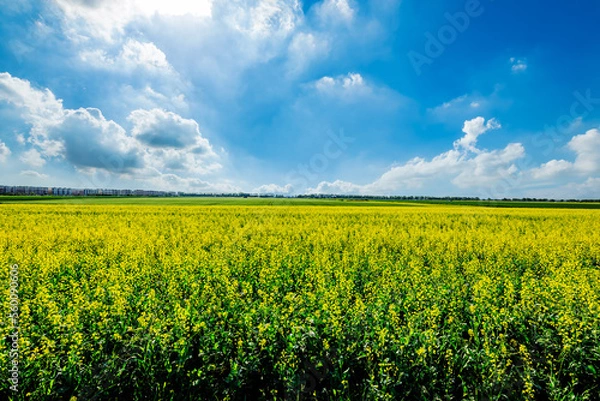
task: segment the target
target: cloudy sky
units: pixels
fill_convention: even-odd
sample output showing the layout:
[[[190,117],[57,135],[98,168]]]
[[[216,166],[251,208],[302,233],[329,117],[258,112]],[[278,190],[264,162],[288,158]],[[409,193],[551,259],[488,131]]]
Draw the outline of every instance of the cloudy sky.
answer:
[[[561,4],[538,0],[470,0],[434,2],[411,0],[195,0],[0,0],[0,184],[175,190],[201,192],[337,193],[446,196],[600,198],[600,34],[597,28],[600,2],[576,0]]]

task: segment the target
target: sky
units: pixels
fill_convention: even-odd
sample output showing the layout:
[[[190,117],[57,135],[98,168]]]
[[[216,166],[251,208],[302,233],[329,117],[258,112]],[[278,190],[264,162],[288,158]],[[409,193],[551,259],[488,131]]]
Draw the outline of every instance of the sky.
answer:
[[[573,0],[569,2],[469,0],[428,2],[415,0],[227,0],[0,0],[0,185],[30,185],[83,188],[149,189],[207,193],[246,192],[292,195],[310,193],[327,194],[565,198],[600,198],[600,34],[597,28],[600,3],[590,0]]]

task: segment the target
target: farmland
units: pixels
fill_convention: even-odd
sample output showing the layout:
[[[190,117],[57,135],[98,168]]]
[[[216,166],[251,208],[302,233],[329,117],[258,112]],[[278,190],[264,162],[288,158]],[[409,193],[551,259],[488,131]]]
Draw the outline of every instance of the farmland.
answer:
[[[0,342],[0,399],[172,399],[285,400],[506,399],[593,400],[600,392],[600,210],[533,208],[498,208],[391,202],[365,202],[260,200],[252,205],[240,200],[199,204],[193,200],[97,201],[51,200],[0,205],[0,257],[2,289],[1,335],[8,339],[13,331],[6,316],[10,308],[10,266],[18,266],[19,328],[19,390],[16,394],[9,389],[9,341]]]

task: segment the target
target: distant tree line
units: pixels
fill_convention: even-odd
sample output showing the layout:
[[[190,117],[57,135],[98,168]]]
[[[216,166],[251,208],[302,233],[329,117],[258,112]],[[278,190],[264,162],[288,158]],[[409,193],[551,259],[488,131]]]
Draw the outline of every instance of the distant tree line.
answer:
[[[249,198],[286,198],[309,199],[334,199],[358,201],[382,200],[411,201],[454,202],[494,202],[498,201],[509,202],[600,202],[600,199],[559,199],[537,198],[524,198],[482,199],[478,197],[438,197],[428,196],[360,195],[338,194],[313,194],[287,195],[271,193],[250,193],[246,192],[226,193],[196,193],[165,191],[117,189],[83,189],[48,187],[16,186],[0,186],[0,195],[29,196],[40,196],[95,197],[102,196],[125,197],[222,197]]]

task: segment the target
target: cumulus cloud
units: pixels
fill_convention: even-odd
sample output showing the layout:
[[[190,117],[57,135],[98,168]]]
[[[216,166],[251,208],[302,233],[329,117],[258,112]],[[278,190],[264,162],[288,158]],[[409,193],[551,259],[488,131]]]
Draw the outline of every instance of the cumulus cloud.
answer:
[[[21,172],[20,175],[28,177],[31,177],[41,179],[47,179],[48,177],[48,175],[32,170],[25,170]]]
[[[494,119],[490,119],[486,123],[484,117],[476,117],[476,118],[465,122],[463,128],[465,135],[454,143],[455,149],[460,147],[477,153],[479,150],[475,148],[475,145],[478,137],[489,130],[501,128],[501,125]]]
[[[573,136],[567,146],[575,155],[574,161],[560,160],[551,160],[531,169],[519,168],[519,161],[526,157],[526,150],[521,143],[511,143],[501,149],[484,150],[477,146],[478,138],[487,131],[500,129],[500,125],[495,119],[485,120],[482,116],[463,122],[463,136],[454,142],[454,148],[429,159],[416,157],[404,163],[392,167],[372,183],[360,185],[345,181],[321,182],[316,187],[307,189],[308,193],[351,194],[395,194],[403,190],[425,190],[434,195],[436,188],[442,188],[438,195],[448,195],[454,188],[460,190],[460,194],[475,190],[482,195],[491,195],[497,185],[518,187],[512,189],[528,196],[558,198],[589,198],[598,197],[598,188],[600,169],[600,130],[592,129],[583,134]],[[544,185],[551,182],[552,188],[538,189],[530,189]],[[572,181],[565,185],[567,179]]]
[[[115,36],[123,33],[127,24],[137,19],[144,18],[149,18],[155,15],[174,16],[190,15],[196,17],[210,17],[212,13],[212,0],[199,0],[195,1],[181,0],[171,0],[167,2],[159,0],[53,0],[58,7],[62,11],[66,30],[79,40],[85,40],[89,37],[96,37],[110,42]]]
[[[79,58],[84,62],[96,68],[103,69],[108,69],[124,73],[128,73],[137,68],[141,68],[150,71],[161,71],[169,72],[172,68],[169,63],[165,54],[152,42],[140,42],[133,39],[129,39],[123,45],[119,53],[115,56],[108,55],[106,51],[99,49],[82,51]]]
[[[335,77],[325,76],[318,80],[312,84],[318,93],[326,97],[335,98],[344,102],[351,102],[368,97],[376,96],[373,86],[367,83],[360,73],[349,73],[348,74]]]
[[[592,129],[581,135],[574,136],[568,144],[568,148],[577,154],[574,164],[574,168],[578,171],[584,173],[593,173],[600,172],[600,130],[596,129]]]
[[[464,137],[454,142],[454,149],[445,152],[429,160],[417,157],[402,165],[393,167],[372,184],[365,188],[378,193],[406,188],[421,188],[425,182],[445,177],[460,188],[470,188],[500,179],[504,174],[514,172],[513,162],[524,156],[524,149],[521,144],[510,144],[504,149],[491,151],[478,149],[476,145],[478,137],[489,130],[500,129],[500,124],[494,119],[486,121],[482,116],[464,122],[463,129]]]
[[[419,157],[414,158],[405,163],[393,167],[372,183],[365,185],[359,185],[344,181],[322,182],[315,188],[311,188],[308,192],[323,193],[344,193],[385,194],[396,193],[401,190],[423,188],[426,184],[435,185],[441,183],[447,184],[451,183],[455,186],[462,189],[470,189],[491,184],[507,176],[517,174],[518,170],[514,163],[525,155],[525,151],[522,145],[518,143],[509,144],[504,149],[488,150],[480,149],[476,147],[478,137],[489,130],[500,129],[500,124],[494,119],[486,121],[482,116],[465,122],[463,127],[464,137],[454,142],[454,148],[438,155],[429,160]]]
[[[552,160],[548,162],[541,164],[540,167],[532,169],[530,172],[533,178],[536,179],[546,180],[568,171],[572,169],[573,165],[569,162],[565,160]]]
[[[23,138],[23,143],[30,142],[35,147],[21,154],[20,160],[33,167],[42,167],[47,158],[62,159],[82,172],[89,174],[101,172],[125,176],[132,179],[142,179],[176,173],[183,176],[196,176],[214,172],[222,168],[208,140],[201,135],[197,122],[160,109],[136,110],[130,114],[128,120],[133,126],[130,132],[114,121],[107,119],[98,108],[63,109],[61,102],[48,89],[40,90],[31,87],[29,82],[12,77],[8,74],[0,74],[0,99],[14,106],[25,122],[32,126],[28,139]],[[4,154],[9,155],[7,147]]]
[[[172,112],[168,112],[160,109],[154,109],[150,110],[134,110],[127,119],[133,123],[132,135],[139,141],[150,147],[182,149],[189,148],[195,152],[200,154],[212,152],[212,148],[206,139],[201,136],[199,127],[196,121],[184,118]]]
[[[163,68],[168,69],[170,66],[164,53],[153,43],[144,43],[130,39],[125,43],[119,56],[120,61],[121,60],[127,65],[137,66],[138,65],[143,66],[146,68],[156,68],[158,69]]]
[[[76,167],[84,169],[89,168],[101,169],[116,173],[124,173],[143,166],[142,157],[134,139],[127,135],[126,131],[118,124],[105,118],[99,109],[88,109],[68,110],[62,123],[53,127],[49,131],[49,138],[60,142],[63,146],[62,154],[67,161]]]
[[[352,4],[347,0],[325,0],[316,6],[316,14],[323,24],[350,24],[354,19],[356,11]]]
[[[187,100],[185,95],[177,91],[171,94],[163,93],[153,88],[149,85],[139,89],[134,88],[132,85],[125,85],[120,88],[118,99],[120,103],[128,107],[128,109],[150,109],[161,108],[183,112],[189,111]]]
[[[527,61],[522,59],[518,59],[514,57],[510,58],[511,69],[513,73],[520,73],[526,71],[528,67],[527,62]]]
[[[160,190],[173,191],[185,191],[193,193],[237,193],[242,192],[240,187],[225,180],[215,183],[196,178],[184,177],[174,174],[159,174],[148,179],[146,181],[151,188],[155,188]]]
[[[293,74],[298,74],[304,71],[314,60],[325,57],[330,50],[328,40],[315,33],[299,32],[292,39],[288,48],[288,60],[287,65],[288,73]]]
[[[200,174],[206,174],[220,169],[221,165],[216,161],[218,157],[207,139],[202,136],[196,121],[183,118],[177,114],[159,109],[150,110],[134,110],[127,119],[133,124],[132,135],[144,148],[146,163],[162,171],[173,171]]]
[[[37,129],[60,122],[64,114],[62,101],[57,99],[49,89],[37,89],[33,87],[29,81],[17,78],[6,72],[0,74],[0,102],[4,102],[9,103],[18,108],[21,114],[22,118],[30,122]]]
[[[227,12],[228,16],[227,21],[232,27],[242,32],[255,37],[263,37],[272,35],[277,36],[288,36],[294,29],[298,23],[302,15],[300,1],[263,0],[253,2],[241,1],[236,1],[222,8],[218,8],[219,13]]]
[[[308,188],[306,192],[310,194],[359,194],[363,192],[363,187],[349,182],[340,180],[337,180],[333,182],[323,182],[319,183],[316,187],[312,188]]]
[[[575,160],[571,162],[564,160],[552,160],[537,167],[530,171],[531,175],[534,179],[547,180],[567,174],[583,175],[596,174],[600,173],[600,130],[596,129],[592,129],[583,134],[573,136],[567,145],[568,149],[575,153]]]
[[[0,141],[0,163],[5,163],[10,155],[11,155],[11,151],[8,147],[4,142]]]
[[[484,188],[497,181],[513,177],[520,172],[515,162],[525,156],[525,148],[519,143],[511,143],[501,150],[483,151],[477,151],[475,157],[465,160],[459,175],[452,179],[452,183],[461,188],[471,188],[482,187]]]
[[[24,163],[30,166],[35,167],[40,167],[44,166],[46,162],[38,151],[34,149],[31,149],[27,151],[22,153],[20,157],[20,160]]]
[[[589,177],[582,183],[574,183],[568,184],[563,188],[564,190],[561,194],[563,198],[590,198],[596,199],[600,198],[600,177]],[[561,190],[559,187],[559,191]]]
[[[549,188],[528,190],[525,193],[527,197],[557,199],[600,199],[600,177],[588,177],[582,182],[573,182]]]
[[[286,51],[290,39],[303,23],[304,17],[300,0],[244,0],[224,1],[200,0],[196,1],[172,0],[167,2],[159,0],[54,0],[62,16],[64,33],[74,42],[85,48],[80,57],[96,66],[108,65],[118,69],[120,65],[131,63],[151,65],[165,68],[166,59],[153,42],[144,43],[130,40],[124,44],[121,53],[115,57],[105,50],[123,42],[130,25],[149,37],[160,38],[163,45],[170,46],[170,50],[181,58],[193,58],[198,77],[203,77],[208,70],[213,81],[222,74],[224,78],[235,79],[238,71],[249,65],[266,62]],[[297,45],[301,46],[303,38],[299,37]]]
[[[284,195],[291,194],[295,188],[290,184],[286,184],[285,186],[281,186],[276,184],[267,184],[256,188],[252,190],[253,193],[266,194],[279,194]]]
[[[325,62],[333,52],[338,57],[344,57],[349,52],[357,56],[356,46],[373,53],[372,42],[384,39],[387,27],[380,19],[394,13],[396,1],[377,2],[366,7],[364,15],[359,15],[358,2],[350,0],[323,0],[311,5],[309,14],[305,15],[303,2],[296,0],[244,0],[222,1],[202,0],[193,2],[181,0],[166,1],[152,0],[53,0],[57,5],[57,14],[62,20],[63,31],[78,50],[80,61],[84,61],[84,69],[88,64],[120,76],[152,71],[155,75],[169,72],[173,86],[191,98],[193,90],[202,91],[204,107],[212,108],[221,101],[227,103],[248,93],[261,97],[278,96],[294,87],[292,80],[299,79],[317,65]],[[257,91],[266,81],[277,90]],[[159,91],[171,97],[172,93],[159,87]],[[138,40],[128,39],[133,32]],[[138,83],[148,76],[136,77]],[[142,88],[150,82],[147,78],[142,84]],[[247,80],[249,72],[254,79]],[[345,29],[352,22],[352,29]]]

